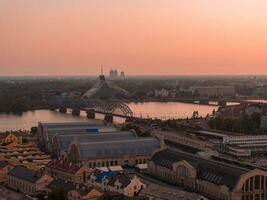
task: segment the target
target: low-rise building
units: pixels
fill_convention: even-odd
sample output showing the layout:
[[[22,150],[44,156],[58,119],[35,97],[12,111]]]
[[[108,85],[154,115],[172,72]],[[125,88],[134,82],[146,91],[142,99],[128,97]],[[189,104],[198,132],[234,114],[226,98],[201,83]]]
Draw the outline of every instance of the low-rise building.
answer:
[[[258,154],[266,153],[267,151],[267,135],[244,135],[240,136],[224,136],[219,149],[222,152],[237,157],[249,157]]]
[[[128,197],[132,197],[137,194],[140,190],[146,187],[136,176],[132,177],[132,178],[126,175],[122,174],[118,174],[111,172],[101,172],[97,170],[95,172],[90,175],[88,181],[88,185],[91,187],[98,187],[102,189],[103,191],[107,191],[119,193],[124,195]]]
[[[167,182],[179,185],[184,188],[195,192],[200,193],[209,198],[215,199],[226,200],[260,200],[267,199],[267,172],[256,168],[252,170],[247,168],[233,165],[209,159],[205,159],[200,157],[177,150],[164,149],[154,153],[148,165],[148,169],[150,174]]]
[[[46,191],[46,187],[53,179],[53,178],[43,172],[35,171],[26,168],[22,166],[17,166],[10,171],[7,176],[8,180],[8,187],[15,190],[19,191],[25,194],[35,195],[39,193],[39,192],[43,192]]]
[[[72,182],[80,184],[80,183],[84,183],[86,181],[86,177],[91,173],[91,171],[88,166],[83,166],[79,164],[73,164],[69,162],[61,160],[53,160],[47,164],[46,169],[47,173],[51,176],[55,178],[57,178]]]
[[[244,110],[244,114],[249,117],[250,117],[254,114],[260,114],[260,115],[264,114],[265,110],[265,106],[266,107],[264,104],[260,103],[251,103],[247,105]]]
[[[14,168],[14,166],[7,161],[5,160],[1,160],[0,163],[0,183],[7,183],[7,176],[8,172]]]
[[[210,97],[214,96],[218,97],[222,96],[235,96],[235,87],[233,86],[195,86],[191,88],[192,93],[197,93],[201,96],[206,96]]]
[[[220,107],[216,113],[215,112],[215,117],[223,118],[228,119],[226,118],[233,119],[238,119],[243,116],[242,115],[242,114],[247,105],[248,104],[240,104],[238,105],[233,105],[224,107]]]
[[[75,189],[76,188],[76,184],[72,182],[58,178],[54,178],[46,187],[49,193],[50,192],[57,190],[61,190],[65,192],[66,194],[70,191]]]
[[[64,191],[68,200],[79,200],[77,199],[84,200],[95,200],[102,196],[104,194],[103,193],[100,189],[96,188],[89,188],[85,185],[83,184],[79,184],[75,183],[65,180],[59,178],[55,178],[54,180],[50,182],[47,186],[47,188],[49,192],[57,190],[60,190]]]
[[[1,145],[0,148],[0,156],[1,158],[6,160],[11,161],[17,165],[24,165],[28,167],[30,167],[34,169],[39,169],[45,167],[46,164],[51,161],[50,155],[48,155],[43,152],[32,143],[19,144],[15,143],[10,143],[12,144],[5,145]]]
[[[83,187],[76,188],[72,190],[67,193],[67,199],[70,200],[96,200],[103,195],[103,192],[96,188],[86,188],[85,186],[81,186]]]
[[[245,116],[246,116],[249,118],[254,114],[258,114],[262,115],[264,114],[266,109],[266,105],[261,103],[257,103],[245,102],[247,103],[242,103],[237,105],[233,105],[219,108],[218,112],[216,113],[216,117],[223,118],[239,119]]]
[[[4,132],[6,133],[1,133],[0,136],[0,144],[14,143],[18,144],[22,144],[22,140],[23,138],[22,136],[23,134],[19,132]]]
[[[166,89],[163,88],[159,90],[155,90],[154,93],[155,97],[165,98],[169,96],[169,91]]]

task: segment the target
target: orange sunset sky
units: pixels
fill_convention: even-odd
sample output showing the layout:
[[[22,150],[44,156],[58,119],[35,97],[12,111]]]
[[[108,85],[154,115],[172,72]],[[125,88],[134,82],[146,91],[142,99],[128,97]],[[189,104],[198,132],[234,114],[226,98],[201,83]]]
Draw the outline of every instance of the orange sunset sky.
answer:
[[[267,0],[261,0],[0,0],[0,75],[90,75],[99,73],[99,66],[103,63],[106,74],[113,67],[132,75],[151,74],[177,75],[190,74],[267,74]]]

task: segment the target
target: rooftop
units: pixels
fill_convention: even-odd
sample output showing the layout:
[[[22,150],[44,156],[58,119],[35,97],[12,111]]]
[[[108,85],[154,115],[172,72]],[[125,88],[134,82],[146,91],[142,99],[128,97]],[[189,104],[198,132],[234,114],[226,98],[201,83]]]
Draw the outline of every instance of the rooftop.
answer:
[[[111,132],[115,132],[119,130],[117,128],[113,126],[109,126],[92,124],[91,126],[82,127],[68,128],[68,127],[56,129],[48,129],[48,139],[51,140],[54,135],[80,135],[85,134],[85,135],[97,133]]]
[[[127,187],[131,182],[131,178],[129,176],[122,174],[116,174],[116,175],[112,177],[112,178],[108,184],[114,186],[114,183],[117,181],[122,184],[122,187]]]
[[[134,133],[130,131],[119,131],[115,132],[108,132],[98,133],[92,134],[94,133],[78,134],[66,134],[58,135],[61,150],[65,151],[68,150],[70,144],[74,141],[83,143],[87,142],[114,141],[118,141],[130,139],[135,139],[136,137]]]
[[[48,168],[52,168],[57,170],[62,171],[66,173],[73,174],[77,173],[81,168],[82,167],[77,164],[73,165],[68,162],[60,160],[54,160],[50,161],[47,165]]]
[[[107,131],[118,130],[113,126],[108,126],[100,124],[93,124],[89,125],[80,127],[67,127],[67,124],[66,127],[62,127],[54,129],[48,129],[48,134],[52,134],[56,133],[60,134],[61,133],[87,133],[92,132],[93,129],[97,129],[99,132],[103,132]]]
[[[191,130],[188,132],[196,133],[194,134],[200,135],[204,135],[208,137],[221,139],[227,136],[228,135],[217,132],[212,131],[196,130]]]
[[[181,151],[175,150],[166,149],[153,154],[152,161],[156,164],[166,168],[172,169],[173,163],[185,160],[193,166],[197,170],[197,174],[198,178],[211,182],[218,185],[225,185],[232,189],[234,188],[241,175],[246,173],[250,170],[247,169],[228,164],[212,160],[206,159],[190,154]]]
[[[76,188],[75,184],[72,182],[66,181],[62,179],[55,179],[49,183],[47,187],[50,189],[60,189],[66,192],[70,191]]]
[[[110,157],[119,157],[125,155],[152,155],[152,153],[156,150],[160,148],[160,146],[159,141],[155,138],[134,138],[136,139],[120,140],[100,141],[79,143],[78,145],[80,150],[80,153],[83,159],[105,158]]]
[[[106,177],[111,179],[111,178],[115,176],[115,173],[111,172],[107,172],[101,171],[103,172],[99,172],[95,173],[96,177],[96,182],[101,183],[103,178]]]
[[[12,134],[10,135],[14,135],[18,137],[23,136],[27,135],[25,134],[27,133],[17,131],[11,132],[7,132],[9,131],[5,132],[0,132],[0,139],[4,139],[5,138],[9,135]]]
[[[22,166],[18,166],[14,168],[10,171],[9,171],[8,175],[11,176],[24,180],[28,182],[34,183],[40,179],[43,175],[43,173],[41,172],[37,172]]]
[[[70,128],[85,127],[89,127],[93,125],[104,125],[104,122],[101,120],[95,120],[91,119],[93,120],[89,120],[85,122],[67,122],[57,123],[53,123],[39,122],[39,125],[43,126],[41,127],[46,127],[46,128],[51,130],[53,129],[57,130],[55,129]]]
[[[11,164],[9,162],[5,160],[1,160],[0,163],[0,169],[1,169]]]

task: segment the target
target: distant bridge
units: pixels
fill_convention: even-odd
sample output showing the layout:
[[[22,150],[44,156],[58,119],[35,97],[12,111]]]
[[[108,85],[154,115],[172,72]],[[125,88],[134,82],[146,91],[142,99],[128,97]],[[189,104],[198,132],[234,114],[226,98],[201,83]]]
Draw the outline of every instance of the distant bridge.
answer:
[[[95,111],[95,112],[104,114],[108,113],[112,113],[115,116],[122,116],[131,118],[134,117],[134,114],[130,107],[125,103],[121,102],[97,102],[93,108]],[[88,110],[86,109],[82,109],[86,111]]]
[[[140,119],[136,117],[135,117],[133,112],[128,105],[122,102],[103,102],[95,104],[95,106],[91,108],[85,108],[79,109],[86,112],[88,118],[95,118],[95,115],[96,113],[105,115],[105,120],[109,122],[113,122],[113,116],[129,119]]]
[[[152,117],[147,113],[134,113],[131,109],[126,103],[119,101],[91,101],[86,104],[82,105],[62,105],[59,109],[59,111],[63,113],[67,113],[71,108],[71,113],[74,115],[79,116],[81,112],[82,111],[86,112],[87,117],[91,119],[95,119],[96,118],[96,114],[101,114],[105,116],[105,120],[108,121],[112,122],[113,121],[113,117],[118,117],[133,120],[137,119],[144,120],[160,119],[162,120],[175,119],[179,120],[180,119],[190,119],[190,116],[166,116],[168,115],[162,116]],[[188,103],[187,101],[183,101],[183,102]],[[202,102],[200,103],[204,103],[206,102]]]
[[[71,111],[73,115],[79,116],[81,111],[85,111],[87,115],[88,118],[93,119],[94,119],[96,114],[101,114],[105,115],[105,120],[111,122],[113,121],[113,116],[118,117],[129,119],[135,119],[150,120],[149,115],[140,114],[140,116],[136,116],[131,109],[127,104],[123,102],[111,101],[97,101],[95,102],[90,102],[90,106],[86,107],[81,107],[75,106],[77,107],[72,107],[72,111]],[[68,108],[71,108],[66,106],[59,107],[59,111],[63,113],[67,113]]]

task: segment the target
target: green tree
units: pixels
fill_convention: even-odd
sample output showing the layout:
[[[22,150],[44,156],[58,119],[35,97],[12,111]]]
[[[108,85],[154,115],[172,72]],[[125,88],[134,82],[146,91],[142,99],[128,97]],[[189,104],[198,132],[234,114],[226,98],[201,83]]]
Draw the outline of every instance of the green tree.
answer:
[[[31,132],[32,134],[36,134],[38,130],[38,128],[36,127],[31,127]]]

